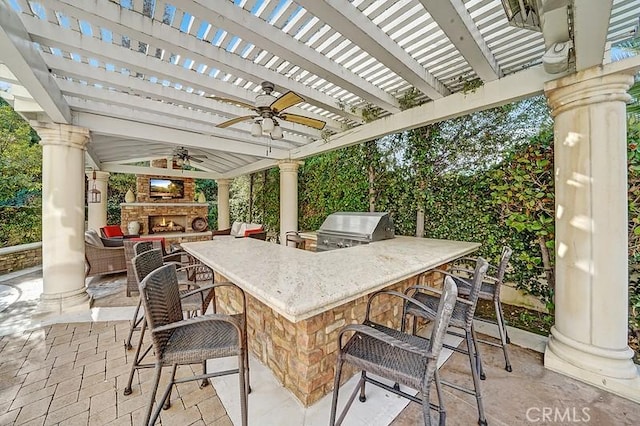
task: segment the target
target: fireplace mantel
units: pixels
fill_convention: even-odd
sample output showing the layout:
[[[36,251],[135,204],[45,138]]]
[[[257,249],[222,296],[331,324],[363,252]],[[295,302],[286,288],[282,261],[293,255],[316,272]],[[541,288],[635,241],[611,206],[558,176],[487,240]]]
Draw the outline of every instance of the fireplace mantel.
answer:
[[[203,206],[207,207],[211,204],[207,202],[203,203],[187,202],[189,203],[181,202],[183,203],[153,202],[134,202],[132,203],[120,203],[120,207],[152,207],[156,206],[173,207],[203,207]]]

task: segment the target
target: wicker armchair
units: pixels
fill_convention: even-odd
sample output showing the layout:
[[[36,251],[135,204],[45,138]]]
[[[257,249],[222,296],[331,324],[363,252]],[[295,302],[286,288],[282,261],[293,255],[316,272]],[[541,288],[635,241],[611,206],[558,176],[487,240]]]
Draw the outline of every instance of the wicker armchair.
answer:
[[[126,271],[126,265],[123,247],[105,247],[102,242],[99,236],[95,230],[90,230],[85,232],[85,258],[86,262],[85,273],[86,277],[118,273]]]
[[[478,424],[483,425],[487,424],[483,406],[480,382],[480,373],[482,369],[481,357],[479,352],[475,330],[473,324],[473,318],[479,296],[481,286],[488,268],[488,263],[481,256],[476,262],[472,280],[463,284],[471,290],[467,299],[457,297],[451,318],[450,325],[464,330],[463,336],[451,331],[447,332],[466,338],[466,349],[455,346],[443,345],[448,349],[468,355],[470,363],[473,385],[471,389],[443,380],[442,384],[446,385],[458,390],[475,396],[479,415]],[[408,315],[413,316],[413,332],[415,336],[417,318],[422,318],[432,322],[438,319],[433,314],[441,299],[437,292],[428,287],[417,285],[408,288],[405,293],[421,303],[421,306],[412,301],[405,304],[403,312],[402,330],[406,330],[406,319]],[[458,282],[465,281],[444,271],[438,271],[445,275],[445,279],[450,279]]]
[[[379,295],[386,294],[404,299],[405,303],[409,302],[426,310],[431,309],[404,294],[393,291],[382,291],[375,293],[370,297],[364,323],[348,325],[340,331],[338,339],[339,350],[336,369],[330,421],[330,425],[340,425],[344,419],[358,392],[360,392],[360,401],[365,402],[365,383],[370,383],[422,405],[425,425],[431,425],[431,408],[438,410],[440,426],[445,424],[446,415],[442,401],[442,396],[437,375],[437,363],[451,315],[456,301],[457,289],[453,280],[447,276],[445,280],[444,291],[437,308],[437,312],[433,312],[434,324],[430,339],[426,339],[401,332],[369,321],[369,313],[372,300]],[[341,372],[344,362],[351,364],[362,371],[360,380],[336,423],[336,414]],[[420,391],[420,397],[402,391],[398,388],[389,386],[369,376],[369,372]],[[439,405],[429,403],[430,387],[435,382]],[[344,335],[350,332],[355,332],[347,342],[343,344]]]
[[[183,308],[179,293],[175,264],[169,264],[160,267],[147,275],[140,284],[140,291],[143,302],[147,324],[150,330],[156,359],[154,381],[146,413],[145,424],[153,425],[159,416],[162,407],[169,408],[172,385],[180,382],[204,379],[217,376],[239,373],[240,398],[242,425],[247,426],[247,412],[248,380],[249,376],[248,369],[246,339],[246,302],[243,291],[236,287],[243,303],[243,313],[236,315],[213,314],[183,319]],[[238,368],[219,372],[206,373],[206,359],[237,356]],[[175,379],[177,365],[202,364],[205,370],[204,375]],[[168,386],[157,404],[156,409],[152,412],[162,370],[166,366],[172,366],[171,376]],[[214,283],[213,287],[220,286]]]
[[[230,235],[231,233],[231,228],[227,228],[225,229],[212,231],[212,238],[218,235]]]

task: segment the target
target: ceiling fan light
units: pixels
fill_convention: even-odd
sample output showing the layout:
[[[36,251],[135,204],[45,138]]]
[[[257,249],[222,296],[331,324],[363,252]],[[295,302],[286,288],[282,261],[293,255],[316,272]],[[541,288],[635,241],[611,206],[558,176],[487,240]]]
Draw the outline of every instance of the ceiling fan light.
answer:
[[[278,140],[283,138],[283,134],[282,129],[279,125],[275,125],[274,129],[271,132],[271,137]]]
[[[258,137],[262,135],[262,128],[259,122],[257,121],[251,125],[251,135],[255,137]]]
[[[275,125],[273,119],[269,117],[265,118],[264,117],[262,124],[262,128],[265,132],[270,133],[273,131]]]

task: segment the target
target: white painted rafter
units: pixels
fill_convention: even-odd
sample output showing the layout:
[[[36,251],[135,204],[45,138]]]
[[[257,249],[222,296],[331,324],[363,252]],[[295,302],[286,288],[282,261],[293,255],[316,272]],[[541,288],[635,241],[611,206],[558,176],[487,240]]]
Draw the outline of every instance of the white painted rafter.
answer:
[[[285,58],[303,68],[350,91],[370,103],[392,113],[400,111],[397,99],[370,83],[340,66],[326,57],[261,19],[226,1],[222,2],[216,2],[215,8],[211,8],[211,3],[205,0],[177,0],[173,2],[178,8],[198,16],[207,21],[230,32],[244,40],[248,40],[275,55]]]
[[[124,165],[104,164],[101,169],[102,171],[114,173],[123,173],[138,174],[153,175],[153,174],[165,176],[204,179],[219,179],[222,175],[218,173],[177,169],[158,168],[154,167],[134,166]]]
[[[124,93],[106,90],[65,80],[59,80],[58,84],[64,95],[70,95],[76,99],[66,98],[69,104],[73,104],[74,110],[94,111],[107,114],[112,111],[116,115],[116,109],[120,108],[125,118],[135,119],[143,113],[157,114],[159,123],[189,131],[208,134],[229,139],[236,136],[237,128],[229,129],[219,128],[211,123],[209,114],[195,110],[183,108],[178,106]],[[309,140],[301,138],[296,145],[285,140],[273,141],[273,145],[279,148],[288,149],[309,142]],[[244,132],[245,140],[252,140],[259,141],[259,138],[249,136],[248,132]]]
[[[314,104],[326,110],[346,117],[353,121],[360,122],[361,118],[356,115],[340,109],[336,99],[314,90],[279,73],[259,66],[253,62],[180,31],[172,27],[153,20],[137,13],[120,7],[116,3],[99,4],[91,0],[82,0],[70,2],[63,0],[44,0],[43,3],[51,6],[79,19],[85,19],[118,33],[127,35],[132,39],[175,53],[188,57],[197,63],[206,65],[211,68],[217,68],[249,81],[256,81],[269,80],[284,91],[293,90]],[[253,102],[252,98],[242,98],[243,102]]]
[[[314,0],[299,0],[298,3],[310,12],[346,37],[359,45],[361,49],[367,52],[391,70],[432,99],[437,99],[441,98],[449,93],[446,87],[433,76],[375,24],[348,1],[344,0],[328,0],[321,2]]]
[[[209,77],[196,72],[135,51],[113,44],[105,43],[98,39],[56,26],[34,17],[23,16],[22,19],[32,39],[43,45],[57,48],[89,58],[98,59],[110,64],[155,77],[208,93],[212,93],[218,96],[230,97],[240,99],[249,99],[254,92]]]
[[[247,115],[252,111],[224,102],[218,102],[206,97],[180,90],[173,87],[151,82],[142,78],[138,78],[117,72],[109,71],[103,68],[73,61],[57,55],[43,54],[45,61],[51,70],[58,75],[84,81],[90,84],[98,84],[116,89],[123,92],[151,98],[168,103],[174,103],[189,108],[205,111],[225,117],[232,117],[242,115]],[[288,109],[287,112],[311,117],[327,122],[327,128],[337,132],[342,130],[341,123],[301,109],[294,106]],[[308,127],[288,122],[284,122],[280,125],[286,130],[316,139],[321,137],[321,133]]]
[[[196,147],[198,148],[220,150],[259,157],[267,157],[265,146],[256,145],[256,140],[248,140],[243,135],[230,131],[229,139],[201,134],[144,122],[138,122],[81,112],[73,113],[73,124],[90,129],[94,132],[99,134],[123,137],[141,141],[159,141],[175,145]],[[288,151],[273,147],[270,155],[274,158],[284,158],[288,155]],[[232,137],[237,134],[237,138]],[[142,117],[147,119],[151,117]]]
[[[106,44],[95,38],[83,36],[82,34],[59,28],[32,17],[24,17],[25,25],[29,27],[30,33],[32,38],[44,45],[51,45],[67,51],[94,58],[139,72],[182,84],[205,92],[215,90],[219,95],[223,89],[227,92],[227,96],[239,98],[238,93],[245,93],[245,97],[255,96],[254,92],[223,82],[184,68],[163,61],[154,57],[146,56],[132,50],[122,48],[112,44]]]
[[[434,0],[419,0],[456,48],[474,70],[478,77],[484,81],[491,81],[501,77],[501,70],[494,56],[480,33],[462,0],[450,0],[446,1]]]
[[[55,122],[62,123],[69,123],[71,119],[71,113],[47,68],[35,46],[31,42],[26,30],[17,14],[4,0],[0,5],[0,50],[3,62],[7,65],[14,75],[18,75],[21,83],[29,92],[32,97],[45,112],[48,117]]]

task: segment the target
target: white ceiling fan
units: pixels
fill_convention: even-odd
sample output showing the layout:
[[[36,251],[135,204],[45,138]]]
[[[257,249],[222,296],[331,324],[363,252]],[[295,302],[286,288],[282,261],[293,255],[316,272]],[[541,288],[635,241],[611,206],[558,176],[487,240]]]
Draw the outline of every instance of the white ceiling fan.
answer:
[[[251,130],[252,136],[260,136],[264,132],[269,134],[272,139],[283,139],[282,130],[279,125],[278,120],[282,120],[304,125],[316,129],[321,130],[326,126],[326,122],[297,114],[293,114],[282,112],[286,109],[297,104],[306,101],[301,96],[290,90],[277,98],[272,94],[275,87],[273,83],[264,80],[261,85],[264,92],[256,96],[255,105],[229,99],[215,97],[214,99],[225,102],[231,103],[254,111],[254,114],[237,117],[219,124],[216,127],[225,128],[247,120],[254,120]]]

